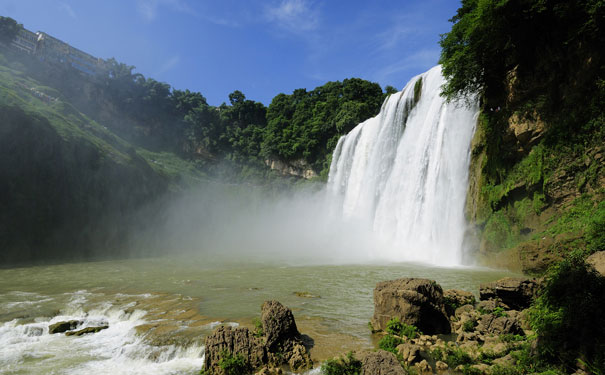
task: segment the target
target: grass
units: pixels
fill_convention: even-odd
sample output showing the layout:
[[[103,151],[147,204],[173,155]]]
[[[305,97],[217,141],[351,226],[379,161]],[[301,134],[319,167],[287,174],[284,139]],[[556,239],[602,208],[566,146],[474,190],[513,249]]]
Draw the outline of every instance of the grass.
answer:
[[[138,162],[142,158],[153,169],[173,182],[173,186],[189,186],[206,179],[206,175],[196,168],[194,164],[168,152],[154,152],[141,148],[137,148],[115,134],[105,126],[96,122],[80,112],[69,103],[62,100],[62,94],[53,88],[42,85],[22,72],[1,64],[4,59],[0,59],[0,103],[20,107],[29,115],[45,117],[58,134],[67,141],[75,143],[88,142],[100,150],[103,156],[121,164],[129,164]],[[32,88],[58,100],[44,101],[33,92]]]
[[[357,375],[361,374],[361,362],[353,356],[352,352],[348,352],[345,356],[326,361],[322,364],[321,369],[321,373],[325,375]]]

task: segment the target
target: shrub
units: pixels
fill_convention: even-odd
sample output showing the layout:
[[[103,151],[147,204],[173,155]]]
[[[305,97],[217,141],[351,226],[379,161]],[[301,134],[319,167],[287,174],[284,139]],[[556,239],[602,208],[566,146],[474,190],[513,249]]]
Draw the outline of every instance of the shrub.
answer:
[[[396,317],[390,320],[387,324],[387,330],[386,328],[387,333],[411,339],[418,337],[421,333],[416,326],[406,324],[402,322]]]
[[[345,357],[336,358],[331,360],[327,360],[322,364],[321,369],[322,374],[327,375],[357,375],[361,374],[361,362],[353,356],[352,352],[348,352]]]
[[[255,328],[254,331],[254,336],[259,338],[263,336],[264,334],[262,323],[259,318],[255,318],[254,317],[253,322]]]
[[[577,358],[581,358],[588,364],[601,372],[605,371],[605,316],[602,312],[602,304],[605,299],[605,280],[586,264],[582,253],[576,251],[550,269],[542,289],[541,294],[536,300],[530,310],[530,322],[538,337],[538,353],[541,359],[566,366],[575,366]]]
[[[495,307],[493,311],[492,312],[493,315],[497,317],[503,317],[507,316],[506,312],[505,311],[502,307]]]
[[[462,330],[465,332],[473,332],[475,328],[477,325],[477,321],[473,319],[469,319],[471,320],[468,320],[463,323]]]
[[[397,355],[397,352],[396,347],[404,342],[403,341],[402,339],[391,334],[388,334],[381,339],[378,344],[379,348],[393,353]]]
[[[221,354],[221,358],[218,363],[219,367],[224,371],[226,375],[241,375],[246,374],[250,372],[250,367],[246,359],[240,354],[233,355],[233,354],[227,351],[223,351]]]

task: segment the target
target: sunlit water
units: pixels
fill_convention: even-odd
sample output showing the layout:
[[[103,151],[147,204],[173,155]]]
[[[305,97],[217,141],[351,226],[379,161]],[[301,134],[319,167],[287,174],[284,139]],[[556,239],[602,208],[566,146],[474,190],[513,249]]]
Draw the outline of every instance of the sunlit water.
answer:
[[[361,123],[339,141],[333,154],[327,190],[331,202],[337,206],[337,213],[346,219],[364,223],[382,244],[373,255],[377,258],[399,261],[420,261],[443,265],[457,265],[462,263],[464,236],[467,224],[463,212],[466,194],[470,159],[470,145],[478,114],[478,101],[468,104],[455,101],[447,102],[441,95],[441,87],[445,82],[439,65],[426,72],[413,78],[402,91],[391,95],[385,101],[379,114]]]
[[[219,321],[235,324],[249,325],[252,318],[259,316],[262,301],[276,299],[293,309],[300,330],[315,339],[313,357],[320,360],[353,349],[372,346],[372,340],[367,325],[373,312],[372,290],[377,282],[402,277],[424,277],[437,280],[444,288],[459,288],[478,293],[478,284],[508,275],[503,271],[473,268],[439,268],[417,264],[396,264],[299,266],[243,261],[183,257],[82,263],[0,270],[0,374],[195,374],[203,364],[203,337],[209,334]],[[108,324],[109,328],[94,334],[76,337],[48,333],[48,324],[69,319],[83,319],[85,327]],[[307,292],[314,297],[300,297],[294,292]]]

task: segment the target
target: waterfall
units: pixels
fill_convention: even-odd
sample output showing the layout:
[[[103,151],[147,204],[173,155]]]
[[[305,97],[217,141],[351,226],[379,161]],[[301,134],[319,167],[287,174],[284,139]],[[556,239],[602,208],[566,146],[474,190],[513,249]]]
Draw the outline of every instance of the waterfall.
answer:
[[[470,157],[470,143],[478,116],[478,103],[447,102],[439,95],[444,79],[439,65],[426,72],[413,78],[402,91],[391,95],[386,99],[378,115],[360,124],[340,139],[333,154],[326,194],[338,213],[346,220],[361,222],[369,228],[379,244],[372,255],[377,258],[398,261],[418,261],[447,266],[460,264],[462,259],[462,246],[466,224],[464,212]]]

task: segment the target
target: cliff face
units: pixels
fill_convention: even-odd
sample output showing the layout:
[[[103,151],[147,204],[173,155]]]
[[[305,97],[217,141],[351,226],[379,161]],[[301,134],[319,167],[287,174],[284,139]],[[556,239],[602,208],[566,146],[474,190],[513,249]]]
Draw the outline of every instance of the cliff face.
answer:
[[[602,202],[605,195],[605,148],[601,126],[592,127],[587,133],[581,134],[581,141],[574,139],[574,135],[568,140],[555,137],[557,124],[566,113],[555,113],[547,119],[517,97],[514,83],[516,79],[513,72],[509,77],[506,99],[501,108],[488,108],[484,105],[471,147],[471,161],[466,208],[466,214],[479,236],[479,259],[488,264],[508,267],[527,272],[540,273],[566,253],[573,250],[597,251],[591,243],[590,232],[598,223],[605,208]],[[502,124],[499,129],[494,124]]]
[[[24,261],[90,257],[99,249],[103,255],[116,255],[116,251],[123,245],[129,231],[135,224],[132,220],[140,208],[156,199],[167,190],[168,182],[152,170],[145,160],[132,151],[122,155],[105,151],[91,141],[76,137],[71,139],[62,137],[46,118],[28,113],[17,107],[1,105],[0,110],[0,230],[0,265]]]

